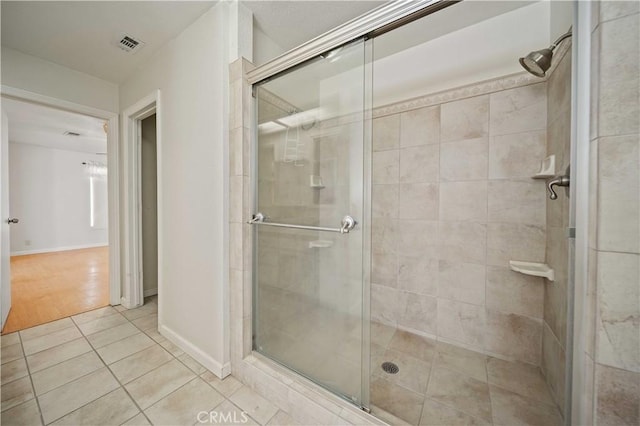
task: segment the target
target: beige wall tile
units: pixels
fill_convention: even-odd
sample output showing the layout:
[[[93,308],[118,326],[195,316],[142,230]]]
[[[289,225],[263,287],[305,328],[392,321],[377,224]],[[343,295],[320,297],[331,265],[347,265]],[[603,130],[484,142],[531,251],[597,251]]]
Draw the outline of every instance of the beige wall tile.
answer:
[[[499,223],[489,223],[487,226],[487,265],[506,267],[509,265],[509,260],[518,260],[532,262],[544,262],[545,258],[545,235],[544,228],[538,226],[530,225]]]
[[[399,182],[399,150],[390,150],[386,151],[374,152],[372,158],[373,163],[372,180],[373,184],[390,184]]]
[[[434,182],[438,182],[438,175],[440,159],[440,145],[436,144],[434,145],[429,145],[413,147],[409,147],[400,149],[400,171],[399,179],[401,183]]]
[[[540,163],[546,156],[546,131],[538,131],[496,136],[490,137],[489,152],[489,179],[517,178],[529,178],[539,171],[540,167]]]
[[[452,102],[441,105],[441,142],[455,141],[465,139],[472,139],[487,136],[489,131],[489,96],[485,95]]]
[[[485,292],[486,270],[485,266],[477,264],[456,262],[442,260],[439,262],[438,281],[438,297],[484,306],[485,302]]]
[[[554,401],[564,413],[565,405],[565,380],[566,358],[566,353],[558,340],[546,323],[543,325],[542,342],[542,346],[541,369],[545,377]]]
[[[440,243],[440,257],[444,260],[483,264],[485,263],[486,257],[487,226],[481,223],[465,222],[446,222],[440,221],[438,232]]]
[[[377,218],[372,221],[372,234],[371,238],[373,251],[379,253],[397,253],[399,236],[398,232],[399,230],[398,220],[389,218]]]
[[[598,425],[616,426],[629,425],[636,425],[640,423],[640,374],[613,368],[598,364],[596,364],[597,402],[596,421]]]
[[[384,185],[380,184],[376,184],[372,186],[372,217],[375,218],[381,217],[398,218],[399,191],[399,185],[395,184],[388,184]]]
[[[371,268],[371,282],[381,285],[392,287],[396,287],[399,278],[398,265],[398,257],[396,253],[390,254],[374,252],[372,253]]]
[[[542,318],[543,310],[543,298],[544,288],[543,279],[538,277],[529,276],[512,271],[504,267],[487,267],[486,298],[486,305],[488,309],[499,310],[506,313],[512,313],[537,318]]]
[[[487,220],[487,181],[478,181],[476,182],[444,182],[440,184],[440,210],[439,214],[440,220],[453,221],[460,221],[483,222]]]
[[[433,220],[438,220],[438,185],[431,183],[415,183],[411,184],[400,184],[399,206],[398,215],[400,219]]]
[[[640,222],[638,218],[640,214],[640,135],[604,138],[598,140],[599,158],[598,169],[599,173],[598,212],[598,249],[613,251],[640,253]]]
[[[441,145],[440,150],[440,179],[443,181],[454,181],[483,180],[487,178],[488,168],[488,151],[489,149],[488,138],[482,138],[451,142]]]
[[[372,143],[374,151],[379,151],[391,149],[397,149],[400,145],[400,114],[395,114],[379,118],[373,120],[372,125]]]
[[[497,181],[489,181],[488,186],[488,221],[494,222],[517,223],[544,226],[546,221],[546,213],[547,195],[544,182],[539,181],[530,180],[526,181],[503,180]]]
[[[542,337],[542,321],[514,314],[507,314],[500,312],[487,309],[486,316],[485,339],[485,347],[488,351],[508,357],[524,361],[536,365],[540,365],[540,348]]]
[[[399,326],[412,329],[431,334],[435,334],[436,330],[437,304],[437,299],[434,297],[412,293],[404,292],[400,294],[400,303],[397,321]]]
[[[490,95],[490,127],[492,136],[499,135],[524,132],[545,129],[547,124],[546,113],[547,104],[546,97],[546,83],[540,83],[532,85],[525,86],[494,93]]]
[[[399,311],[398,305],[399,301],[399,291],[396,289],[378,285],[371,283],[371,313],[373,321],[381,322],[385,324],[396,325]]]
[[[399,289],[419,294],[435,296],[437,292],[438,278],[438,260],[423,256],[409,256],[401,255],[398,259],[398,268],[397,277]]]
[[[480,349],[484,346],[485,320],[485,311],[484,307],[439,298],[437,302],[437,321],[438,335],[448,339],[454,340]]]
[[[435,106],[408,111],[400,114],[401,129],[400,132],[400,145],[404,147],[428,144],[438,144],[440,141],[440,106]]]
[[[604,22],[636,13],[640,12],[640,3],[633,1],[599,1],[597,2],[600,6],[598,9],[599,14],[596,14],[596,17],[599,17],[600,22]]]
[[[640,307],[638,303],[640,296],[640,256],[633,254],[599,252],[597,263],[599,327],[597,340],[598,344],[597,349],[598,353],[596,361],[600,363],[640,373]]]
[[[621,135],[638,132],[640,127],[640,82],[638,78],[640,59],[640,28],[637,15],[631,15],[612,21],[601,23],[600,27],[601,41],[600,47],[601,51],[599,77],[599,113],[598,120],[599,136]]]
[[[547,84],[547,103],[548,123],[552,123],[562,115],[570,115],[571,99],[571,48],[566,51],[562,58],[553,57],[555,61],[560,60],[560,61],[549,78]]]
[[[397,235],[398,247],[398,253],[407,256],[423,256],[429,258],[437,258],[439,249],[438,246],[438,240],[439,230],[437,221],[417,220],[400,220],[398,223]]]

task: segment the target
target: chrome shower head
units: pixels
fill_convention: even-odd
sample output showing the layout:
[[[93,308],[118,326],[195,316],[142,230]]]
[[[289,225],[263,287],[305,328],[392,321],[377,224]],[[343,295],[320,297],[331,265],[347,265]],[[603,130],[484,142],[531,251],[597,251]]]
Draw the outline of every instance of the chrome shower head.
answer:
[[[530,73],[538,77],[544,77],[552,62],[553,52],[560,42],[572,35],[571,28],[569,31],[561,36],[548,48],[530,52],[529,54],[519,59],[519,61],[523,68]]]

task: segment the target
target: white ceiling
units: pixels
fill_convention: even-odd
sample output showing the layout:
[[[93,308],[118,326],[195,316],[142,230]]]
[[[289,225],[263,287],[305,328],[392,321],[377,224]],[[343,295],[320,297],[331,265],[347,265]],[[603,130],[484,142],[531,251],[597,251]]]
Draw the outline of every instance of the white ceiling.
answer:
[[[1,3],[1,45],[116,83],[121,83],[159,48],[177,35],[213,5],[215,1],[139,1],[135,2],[101,1],[3,1]],[[124,32],[145,42],[145,46],[135,54],[128,54],[114,45]]]
[[[59,149],[91,153],[105,153],[107,148],[107,139],[104,130],[104,121],[96,118],[60,110],[36,104],[9,99],[2,97],[2,110],[7,114],[9,123],[8,128],[10,142],[36,145],[54,149]],[[74,131],[82,136],[64,136],[65,131]]]

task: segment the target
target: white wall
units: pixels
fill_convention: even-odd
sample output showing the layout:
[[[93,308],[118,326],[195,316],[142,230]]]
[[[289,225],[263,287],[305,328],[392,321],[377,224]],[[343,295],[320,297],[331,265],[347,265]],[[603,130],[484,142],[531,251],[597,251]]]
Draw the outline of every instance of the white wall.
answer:
[[[1,67],[2,85],[20,89],[39,94],[111,112],[117,112],[119,107],[118,100],[118,85],[78,71],[8,48],[2,46],[1,53]]]
[[[255,23],[253,26],[253,61],[254,65],[259,66],[285,53],[285,49],[281,47],[261,30]]]
[[[228,73],[227,19],[227,4],[221,3],[211,9],[162,49],[147,63],[120,86],[120,107],[124,110],[156,89],[160,90],[160,110],[158,116],[158,131],[160,135],[158,179],[161,185],[158,195],[160,201],[158,222],[160,271],[159,294],[159,330],[218,375],[222,373],[222,368],[228,361],[228,342],[225,336],[226,314],[225,244],[227,161],[226,148]]]
[[[52,149],[34,145],[9,142],[9,184],[11,215],[20,219],[19,223],[11,226],[11,255],[53,251],[65,249],[108,245],[108,229],[95,229],[90,226],[90,201],[89,176],[82,162],[93,161],[105,162],[105,157],[81,152]],[[104,207],[104,212],[95,212],[107,216],[107,203],[98,203]]]

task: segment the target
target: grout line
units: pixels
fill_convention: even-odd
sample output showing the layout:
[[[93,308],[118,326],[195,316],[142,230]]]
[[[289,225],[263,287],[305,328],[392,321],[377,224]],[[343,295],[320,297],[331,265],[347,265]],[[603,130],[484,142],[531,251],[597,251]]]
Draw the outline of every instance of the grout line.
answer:
[[[28,362],[27,361],[26,356],[23,345],[22,336],[18,334],[19,339],[19,343],[21,347],[23,358],[26,365],[28,375],[31,386],[32,393],[39,411],[41,424],[43,425],[45,424],[43,415],[39,400],[36,394],[34,384],[33,386],[33,381]]]

